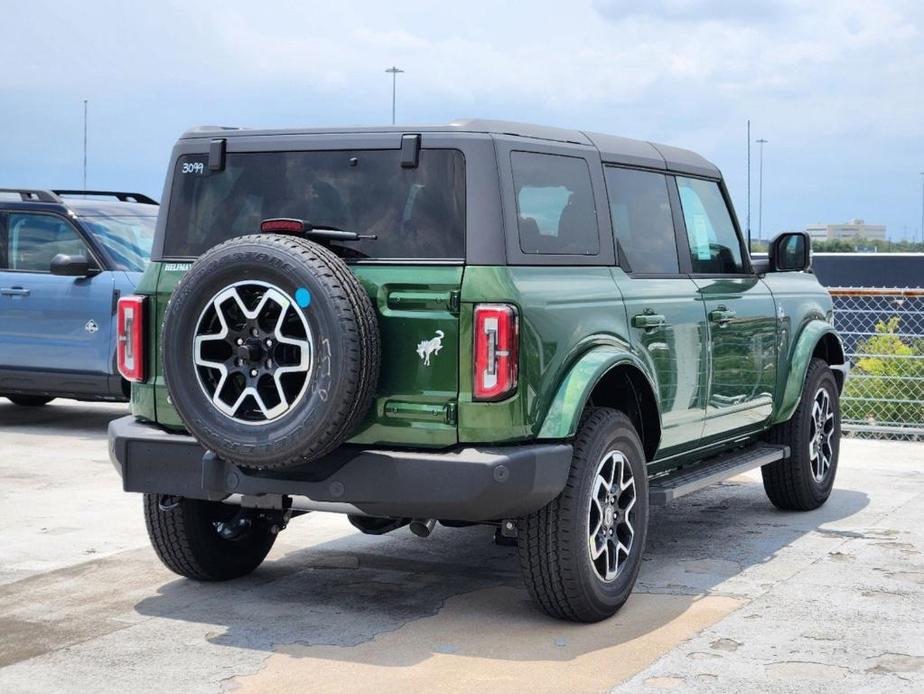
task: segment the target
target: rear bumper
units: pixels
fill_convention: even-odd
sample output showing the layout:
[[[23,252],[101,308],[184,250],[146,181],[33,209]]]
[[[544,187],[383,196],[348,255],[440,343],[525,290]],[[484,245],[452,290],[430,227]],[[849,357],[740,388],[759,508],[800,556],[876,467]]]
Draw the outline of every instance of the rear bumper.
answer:
[[[112,421],[109,426],[110,459],[122,477],[124,491],[177,495],[190,498],[220,500],[234,494],[246,496],[280,495],[306,498],[335,510],[381,516],[480,521],[519,517],[540,509],[560,493],[567,480],[572,454],[571,445],[555,443],[508,446],[464,447],[435,451],[399,451],[345,446],[324,458],[298,469],[276,472],[249,470],[221,460],[206,451],[191,436],[172,434],[128,416]]]

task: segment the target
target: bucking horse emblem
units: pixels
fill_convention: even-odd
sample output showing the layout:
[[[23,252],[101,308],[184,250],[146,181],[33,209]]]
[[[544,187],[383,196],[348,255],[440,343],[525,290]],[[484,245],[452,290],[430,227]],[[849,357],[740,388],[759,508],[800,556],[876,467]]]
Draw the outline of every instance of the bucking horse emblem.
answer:
[[[442,347],[442,338],[445,336],[443,331],[436,329],[435,334],[436,336],[430,339],[421,341],[417,346],[416,350],[418,355],[422,359],[425,366],[430,366],[430,362],[431,356],[438,354]]]

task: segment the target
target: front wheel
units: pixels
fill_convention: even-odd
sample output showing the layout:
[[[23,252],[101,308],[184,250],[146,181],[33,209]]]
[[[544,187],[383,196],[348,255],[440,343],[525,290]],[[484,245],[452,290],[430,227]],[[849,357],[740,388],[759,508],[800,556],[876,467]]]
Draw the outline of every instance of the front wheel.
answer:
[[[607,408],[593,408],[585,414],[575,441],[571,470],[565,488],[559,496],[542,509],[519,521],[518,536],[520,562],[527,588],[542,610],[553,617],[581,622],[596,622],[611,616],[626,602],[636,581],[646,540],[648,519],[648,490],[646,464],[642,444],[629,418],[623,413]]]
[[[778,508],[786,510],[812,510],[822,506],[832,491],[839,457],[840,425],[839,392],[833,373],[826,361],[815,358],[810,362],[799,404],[790,419],[773,427],[767,436],[770,442],[790,446],[790,457],[762,467],[763,484],[768,498]]]
[[[267,513],[222,503],[152,494],[144,494],[145,520],[150,540],[161,562],[168,568],[179,575],[202,581],[222,581],[236,578],[249,574],[261,564],[272,547],[279,531],[283,526],[283,519]]]

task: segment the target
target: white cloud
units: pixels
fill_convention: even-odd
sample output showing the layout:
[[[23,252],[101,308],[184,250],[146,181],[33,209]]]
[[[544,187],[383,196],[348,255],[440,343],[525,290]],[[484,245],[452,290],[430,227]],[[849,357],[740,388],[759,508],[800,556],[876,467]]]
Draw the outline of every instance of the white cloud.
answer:
[[[786,13],[788,3],[783,0],[748,0],[744,2],[738,2],[726,0],[646,0],[642,2],[630,0],[595,0],[594,5],[601,15],[607,18],[619,20],[627,17],[647,16],[666,20],[695,21],[762,21],[779,18]]]
[[[870,170],[924,168],[924,4],[911,0],[798,0],[743,2],[692,0],[533,2],[526,13],[520,3],[483,2],[449,6],[417,0],[342,3],[296,2],[170,2],[127,4],[113,0],[64,4],[32,0],[4,9],[5,25],[17,27],[0,42],[0,93],[90,96],[97,108],[130,115],[125,121],[114,118],[106,137],[128,137],[139,128],[177,128],[202,122],[239,122],[247,125],[336,122],[382,122],[389,115],[390,81],[383,69],[394,63],[408,71],[399,77],[399,117],[409,121],[447,120],[459,116],[507,117],[603,130],[696,148],[724,165],[740,191],[744,120],[752,117],[757,132],[771,140],[767,158],[790,164],[785,179],[767,183],[781,205],[764,212],[779,226],[794,226],[804,213],[798,185],[815,185],[814,175],[834,180],[858,159]],[[0,150],[13,151],[11,127],[32,133],[43,118],[14,118],[0,110]],[[911,223],[917,216],[912,198],[900,214]],[[130,111],[130,104],[141,101],[147,112]],[[845,209],[841,215],[878,215]]]

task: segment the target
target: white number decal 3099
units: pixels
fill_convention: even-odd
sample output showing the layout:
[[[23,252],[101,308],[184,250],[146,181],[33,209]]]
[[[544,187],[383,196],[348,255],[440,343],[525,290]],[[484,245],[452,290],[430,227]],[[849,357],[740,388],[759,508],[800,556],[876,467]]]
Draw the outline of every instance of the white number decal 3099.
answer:
[[[204,174],[204,163],[200,162],[186,162],[182,164],[182,174]]]

